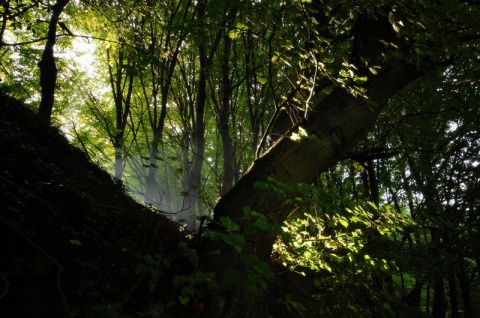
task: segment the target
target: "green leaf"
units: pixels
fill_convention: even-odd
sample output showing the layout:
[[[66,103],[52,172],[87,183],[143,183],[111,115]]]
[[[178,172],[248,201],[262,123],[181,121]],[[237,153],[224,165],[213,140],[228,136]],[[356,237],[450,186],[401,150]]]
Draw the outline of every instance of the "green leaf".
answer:
[[[262,78],[258,78],[258,82],[263,85],[267,83],[268,81],[268,79],[267,78],[261,77]]]
[[[220,217],[220,222],[224,225],[227,230],[232,231],[239,231],[240,227],[235,223],[228,217]]]
[[[180,296],[179,299],[180,303],[184,306],[188,305],[189,301],[190,301],[190,297],[186,296]]]
[[[236,235],[229,236],[229,239],[224,239],[225,242],[233,246],[237,251],[237,252],[241,252],[246,242],[245,236],[236,234]]]
[[[228,35],[232,40],[237,38],[239,33],[237,30],[233,29],[229,31],[228,34]]]
[[[378,74],[378,70],[381,68],[378,66],[372,66],[374,67],[369,67],[369,71],[374,75]]]
[[[340,220],[339,218],[339,223],[345,228],[347,228],[349,223],[348,222],[346,219],[341,218]]]
[[[236,22],[236,28],[240,30],[241,31],[245,31],[249,29],[250,28],[246,25],[238,22],[237,24]]]
[[[272,226],[267,220],[261,219],[257,219],[255,223],[254,224],[255,227],[262,231],[269,231],[272,227]]]
[[[367,82],[368,78],[365,76],[363,77],[355,77],[354,79],[354,83],[357,85],[363,85]]]
[[[308,135],[305,129],[299,126],[298,133],[292,133],[292,134],[290,138],[291,139],[294,141],[298,141],[303,137],[308,137]]]

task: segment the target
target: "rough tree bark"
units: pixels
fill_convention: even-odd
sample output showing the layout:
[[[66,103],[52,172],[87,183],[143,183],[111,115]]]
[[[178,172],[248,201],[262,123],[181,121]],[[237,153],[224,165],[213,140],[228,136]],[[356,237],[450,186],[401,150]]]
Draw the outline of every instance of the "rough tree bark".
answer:
[[[54,58],[54,53],[53,51],[56,40],[56,35],[57,25],[60,16],[69,1],[70,0],[58,0],[53,7],[53,12],[50,20],[46,43],[39,66],[40,70],[41,102],[39,108],[39,113],[46,123],[50,124],[54,101],[54,95],[57,77],[57,70]]]

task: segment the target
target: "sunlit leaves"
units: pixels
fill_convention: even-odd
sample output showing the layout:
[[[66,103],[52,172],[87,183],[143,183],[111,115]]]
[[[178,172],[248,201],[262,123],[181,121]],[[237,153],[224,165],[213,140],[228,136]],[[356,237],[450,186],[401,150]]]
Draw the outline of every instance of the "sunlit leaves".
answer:
[[[258,80],[259,83],[262,84],[266,84],[268,81],[268,79],[264,77],[259,77]]]
[[[294,141],[298,141],[305,137],[308,137],[308,134],[304,128],[300,127],[299,127],[297,132],[291,133],[293,134],[289,137]]]
[[[286,187],[273,183],[269,186],[265,184],[257,186],[263,189],[275,190],[279,195],[285,195],[285,201],[298,206],[300,210],[295,218],[285,223],[282,227],[282,241],[277,243],[275,251],[279,254],[279,261],[295,270],[298,266],[319,270],[324,269],[330,272],[336,263],[342,263],[346,261],[352,263],[358,262],[363,263],[361,255],[369,236],[376,232],[388,240],[392,239],[391,232],[400,233],[411,221],[405,216],[396,212],[387,206],[379,210],[374,204],[367,202],[363,205],[355,204],[347,199],[338,197],[324,189],[320,189],[306,185],[300,185],[296,187]],[[367,266],[382,267],[372,260],[371,256],[365,256]],[[341,204],[335,209],[322,210],[327,206],[331,206],[336,201]],[[294,199],[289,198],[294,195]]]
[[[228,35],[231,39],[235,39],[243,32],[249,29],[247,25],[240,23],[236,23],[236,24],[235,28],[228,31]]]

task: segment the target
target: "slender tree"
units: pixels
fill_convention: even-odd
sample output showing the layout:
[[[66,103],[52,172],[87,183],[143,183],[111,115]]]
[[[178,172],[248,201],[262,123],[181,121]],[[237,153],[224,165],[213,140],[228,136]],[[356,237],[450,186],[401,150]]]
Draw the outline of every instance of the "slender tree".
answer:
[[[70,0],[59,0],[52,6],[52,13],[49,24],[47,39],[40,63],[39,62],[40,72],[40,85],[42,89],[41,93],[42,97],[39,109],[39,113],[44,119],[46,123],[50,123],[53,108],[57,75],[57,69],[54,58],[54,47],[57,35],[57,25],[61,14]]]

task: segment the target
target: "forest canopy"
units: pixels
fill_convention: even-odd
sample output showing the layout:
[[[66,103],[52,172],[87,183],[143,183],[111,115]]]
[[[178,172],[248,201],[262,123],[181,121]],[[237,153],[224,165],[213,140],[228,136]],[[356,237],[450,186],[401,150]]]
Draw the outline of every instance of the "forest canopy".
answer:
[[[176,295],[175,306],[157,298],[152,315],[172,314],[180,307],[192,316],[217,317],[371,317],[473,317],[480,308],[479,250],[480,92],[480,4],[476,1],[413,1],[196,0],[127,1],[3,0],[0,13],[0,89],[38,112],[38,121],[56,127],[93,162],[101,166],[137,201],[149,207],[152,214],[164,214],[192,236],[178,247],[190,260],[187,271],[177,272],[171,255],[141,256],[143,266],[138,271],[169,282]],[[125,302],[114,308],[119,316],[132,313]]]

